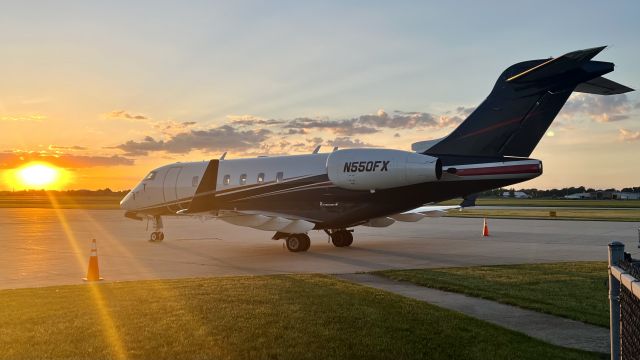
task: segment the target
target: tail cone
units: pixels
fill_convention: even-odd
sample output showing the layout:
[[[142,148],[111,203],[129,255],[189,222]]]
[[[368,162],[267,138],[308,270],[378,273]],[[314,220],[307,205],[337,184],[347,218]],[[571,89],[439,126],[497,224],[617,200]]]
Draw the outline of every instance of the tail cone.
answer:
[[[104,280],[100,277],[99,272],[98,260],[96,240],[93,238],[92,242],[88,268],[86,278],[83,278],[83,280],[88,281],[95,281]]]
[[[484,222],[482,234],[483,237],[487,237],[489,236],[489,232],[488,225],[486,218],[484,218]]]

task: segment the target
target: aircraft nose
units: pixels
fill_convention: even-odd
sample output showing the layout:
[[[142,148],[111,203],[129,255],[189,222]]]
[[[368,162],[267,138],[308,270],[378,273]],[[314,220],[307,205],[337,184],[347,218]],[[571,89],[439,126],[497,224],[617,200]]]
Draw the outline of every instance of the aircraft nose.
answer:
[[[129,192],[120,202],[120,208],[124,210],[131,210],[132,206],[133,199],[132,198],[132,192]]]

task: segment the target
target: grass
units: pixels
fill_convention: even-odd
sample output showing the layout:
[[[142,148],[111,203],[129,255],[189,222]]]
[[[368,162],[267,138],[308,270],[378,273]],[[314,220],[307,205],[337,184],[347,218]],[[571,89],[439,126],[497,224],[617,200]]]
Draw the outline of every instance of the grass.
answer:
[[[470,295],[564,317],[604,327],[609,327],[607,275],[607,264],[603,262],[570,262],[564,263],[509,265],[435,269],[399,270],[383,271],[376,273],[393,279],[411,282],[423,286]]]
[[[552,210],[557,214],[551,217],[549,210],[523,209],[477,209],[469,208],[462,211],[449,211],[446,216],[455,217],[478,217],[501,218],[534,219],[557,220],[577,220],[600,221],[619,221],[636,222],[640,221],[640,208],[634,209],[603,209],[599,210],[565,209]]]
[[[123,196],[119,195],[67,195],[59,194],[55,195],[51,194],[47,195],[41,194],[21,194],[19,195],[0,195],[0,208],[50,208],[73,209],[119,209],[119,203]]]
[[[109,358],[146,359],[388,359],[596,359],[604,355],[563,348],[542,342],[503,328],[425,303],[322,275],[281,275],[275,276],[218,278],[129,282],[0,291],[0,358],[23,359]]]
[[[640,200],[580,200],[558,199],[526,199],[504,198],[481,198],[476,201],[476,205],[481,206],[515,206],[538,207],[573,207],[596,208],[640,208]],[[461,203],[462,199],[453,199],[438,203],[442,205],[457,205]]]

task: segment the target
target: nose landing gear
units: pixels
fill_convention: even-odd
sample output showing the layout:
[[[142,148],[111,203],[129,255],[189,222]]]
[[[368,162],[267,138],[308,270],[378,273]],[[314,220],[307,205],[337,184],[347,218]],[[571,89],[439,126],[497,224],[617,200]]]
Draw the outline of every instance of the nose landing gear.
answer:
[[[163,240],[164,238],[164,233],[161,231],[156,231],[158,232],[153,232],[151,233],[149,241],[154,242],[159,242]]]
[[[164,240],[164,234],[162,230],[163,228],[163,224],[161,216],[156,215],[151,218],[151,219],[153,223],[153,227],[154,231],[150,234],[149,242],[159,242],[163,240]]]

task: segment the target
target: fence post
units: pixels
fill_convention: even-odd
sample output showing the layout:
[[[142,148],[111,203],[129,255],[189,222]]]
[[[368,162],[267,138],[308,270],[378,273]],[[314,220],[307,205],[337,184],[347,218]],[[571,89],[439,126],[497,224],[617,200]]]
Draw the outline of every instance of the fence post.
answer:
[[[620,305],[619,301],[620,289],[620,282],[612,275],[610,270],[611,266],[618,266],[624,255],[624,244],[617,242],[613,242],[608,245],[609,286],[610,321],[610,338],[611,360],[620,360]]]

